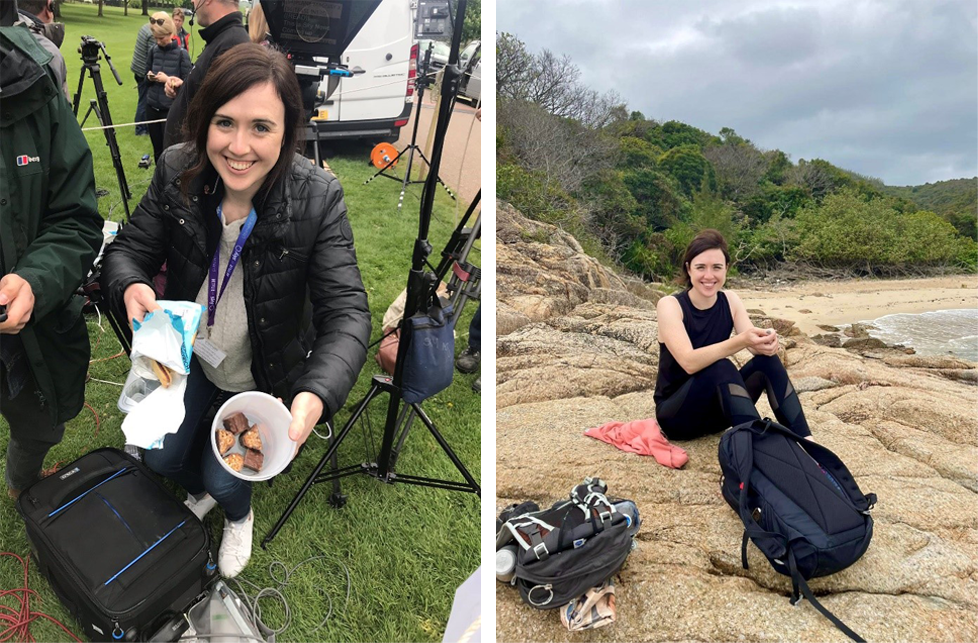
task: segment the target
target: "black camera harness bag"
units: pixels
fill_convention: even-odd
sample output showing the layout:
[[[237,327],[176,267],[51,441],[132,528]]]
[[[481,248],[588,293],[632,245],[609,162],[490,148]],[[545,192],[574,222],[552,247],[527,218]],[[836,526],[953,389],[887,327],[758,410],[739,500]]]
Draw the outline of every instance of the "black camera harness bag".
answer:
[[[873,521],[869,514],[876,501],[876,494],[863,494],[842,461],[826,447],[801,437],[778,423],[765,419],[739,425],[724,432],[719,445],[719,461],[723,475],[721,489],[723,497],[740,517],[745,527],[741,549],[742,565],[747,570],[747,544],[749,539],[764,553],[776,571],[792,579],[792,605],[796,605],[803,596],[839,629],[856,642],[864,640],[817,601],[805,580],[838,572],[856,562],[868,548],[873,532]]]
[[[28,540],[40,569],[66,608],[76,617],[91,640],[146,640],[167,618],[185,611],[216,577],[216,569],[210,559],[209,537],[201,521],[140,462],[115,449],[105,448],[93,451],[24,490],[16,504],[25,522]]]
[[[631,519],[613,506],[621,500],[606,497],[607,485],[599,479],[588,478],[573,489],[568,500],[559,501],[547,510],[531,511],[537,506],[530,502],[510,507],[500,515],[501,525],[497,531],[496,550],[515,542],[519,547],[514,577],[510,583],[516,585],[524,601],[536,609],[556,609],[580,597],[593,587],[599,586],[621,568],[632,548]]]

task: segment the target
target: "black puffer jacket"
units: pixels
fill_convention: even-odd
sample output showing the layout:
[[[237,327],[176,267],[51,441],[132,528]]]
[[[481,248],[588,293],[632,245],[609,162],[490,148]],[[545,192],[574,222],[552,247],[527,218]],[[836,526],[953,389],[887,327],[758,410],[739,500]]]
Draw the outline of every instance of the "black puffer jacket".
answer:
[[[259,389],[283,398],[289,405],[297,393],[310,390],[323,400],[327,419],[341,408],[365,361],[371,326],[367,299],[356,260],[352,234],[339,181],[296,154],[287,181],[273,189],[263,205],[256,204],[258,221],[244,248],[237,270],[243,270],[245,306],[253,354],[252,373]],[[216,172],[202,174],[189,189],[189,206],[184,200],[178,175],[197,161],[189,143],[168,148],[161,157],[152,182],[130,221],[106,249],[100,284],[118,310],[124,311],[123,292],[132,283],[150,284],[165,260],[168,268],[164,299],[194,301],[203,284],[222,228],[215,210],[224,194]]]
[[[179,46],[176,41],[171,41],[166,47],[154,46],[150,51],[148,58],[148,70],[157,73],[162,72],[168,76],[175,77],[185,80],[193,69],[187,51]],[[168,97],[165,93],[164,83],[149,81],[146,97],[147,104],[151,107],[160,111],[166,111],[170,109],[174,99]]]

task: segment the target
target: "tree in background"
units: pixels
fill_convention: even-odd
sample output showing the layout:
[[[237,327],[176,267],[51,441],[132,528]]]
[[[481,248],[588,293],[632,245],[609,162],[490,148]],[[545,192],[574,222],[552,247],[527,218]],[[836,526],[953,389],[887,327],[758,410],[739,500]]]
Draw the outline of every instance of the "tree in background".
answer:
[[[723,198],[738,200],[750,198],[759,191],[761,183],[768,168],[768,163],[761,152],[748,141],[725,139],[721,145],[712,145],[704,148],[703,154],[715,171],[717,185]]]
[[[614,91],[602,94],[591,88],[581,81],[581,72],[568,56],[558,56],[545,48],[538,54],[530,53],[521,41],[511,34],[499,33],[496,40],[497,58],[497,97],[518,102],[529,102],[540,106],[548,113],[559,117],[576,120],[589,129],[600,128],[628,117],[621,99]]]
[[[467,43],[481,38],[481,0],[468,0],[463,24],[461,40],[463,48]],[[452,16],[457,15],[458,7],[458,0],[452,0],[451,4]]]
[[[669,149],[659,158],[658,163],[659,167],[678,181],[681,188],[686,196],[690,196],[706,183],[711,189],[715,188],[715,179],[712,167],[697,145],[685,144]]]
[[[505,101],[505,108],[498,110],[497,127],[505,131],[506,152],[530,172],[540,172],[566,192],[575,192],[588,177],[602,170],[613,166],[613,156],[616,150],[614,141],[572,119],[555,117],[542,106],[534,103],[521,101]]]

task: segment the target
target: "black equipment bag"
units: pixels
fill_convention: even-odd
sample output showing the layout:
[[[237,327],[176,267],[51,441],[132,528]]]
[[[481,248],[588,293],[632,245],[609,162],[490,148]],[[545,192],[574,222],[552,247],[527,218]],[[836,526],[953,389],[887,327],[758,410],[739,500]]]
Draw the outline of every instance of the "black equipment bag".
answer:
[[[632,548],[633,536],[638,526],[638,513],[632,501],[607,498],[607,487],[603,480],[588,478],[573,489],[568,500],[560,501],[547,510],[533,511],[536,505],[531,502],[511,506],[500,515],[501,525],[497,530],[497,550],[514,542],[519,546],[513,581],[525,602],[538,609],[556,609],[571,602],[617,573],[624,563]],[[618,509],[629,505],[633,514]]]
[[[185,611],[216,577],[215,565],[211,562],[209,537],[201,521],[140,462],[117,449],[103,448],[89,453],[22,491],[16,506],[24,519],[33,556],[60,600],[82,625],[87,636],[96,641],[146,640],[170,617]]]
[[[745,526],[741,549],[743,568],[748,569],[747,550],[748,537],[764,553],[776,571],[792,579],[792,606],[805,597],[838,628],[855,641],[863,640],[817,601],[806,583],[807,579],[835,573],[855,563],[868,548],[873,532],[873,521],[869,514],[876,501],[876,494],[863,494],[843,462],[826,447],[801,437],[778,423],[765,419],[741,424],[725,432],[719,443],[719,461],[723,476],[721,487],[723,497],[740,517]]]

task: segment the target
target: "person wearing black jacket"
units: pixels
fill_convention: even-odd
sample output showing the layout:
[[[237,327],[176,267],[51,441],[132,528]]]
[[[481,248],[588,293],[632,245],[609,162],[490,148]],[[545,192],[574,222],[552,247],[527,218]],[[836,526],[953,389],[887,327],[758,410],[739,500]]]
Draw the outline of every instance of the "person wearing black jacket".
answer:
[[[172,78],[165,84],[166,95],[175,99],[168,114],[163,144],[164,148],[185,140],[183,128],[189,106],[214,61],[226,51],[236,45],[251,41],[242,21],[242,16],[238,8],[238,0],[194,0],[196,22],[205,28],[200,31],[200,35],[206,43],[191,73],[186,79]]]
[[[148,56],[148,70],[147,79],[149,86],[146,92],[146,115],[148,121],[157,121],[165,119],[173,102],[165,93],[164,86],[171,76],[183,80],[188,76],[192,68],[189,55],[174,38],[176,27],[171,17],[164,12],[155,12],[152,17],[156,22],[150,24],[157,45],[150,49]],[[163,150],[164,122],[151,122],[148,127],[154,150],[154,162],[158,162],[159,157]]]
[[[165,260],[169,269],[164,299],[194,301],[207,307],[198,330],[184,401],[186,416],[177,432],[166,436],[162,448],[144,452],[147,466],[181,484],[188,492],[188,506],[200,517],[219,503],[227,520],[218,563],[225,577],[238,574],[250,558],[253,523],[250,484],[226,472],[209,447],[210,424],[203,421],[210,407],[231,393],[256,389],[281,398],[292,413],[289,437],[301,445],[315,426],[340,410],[364,363],[372,324],[341,188],[336,178],[297,154],[303,115],[298,81],[283,54],[250,42],[234,48],[214,64],[187,113],[191,141],[164,150],[151,185],[132,217],[105,253],[101,279],[103,292],[134,321],[159,308],[151,280]]]

